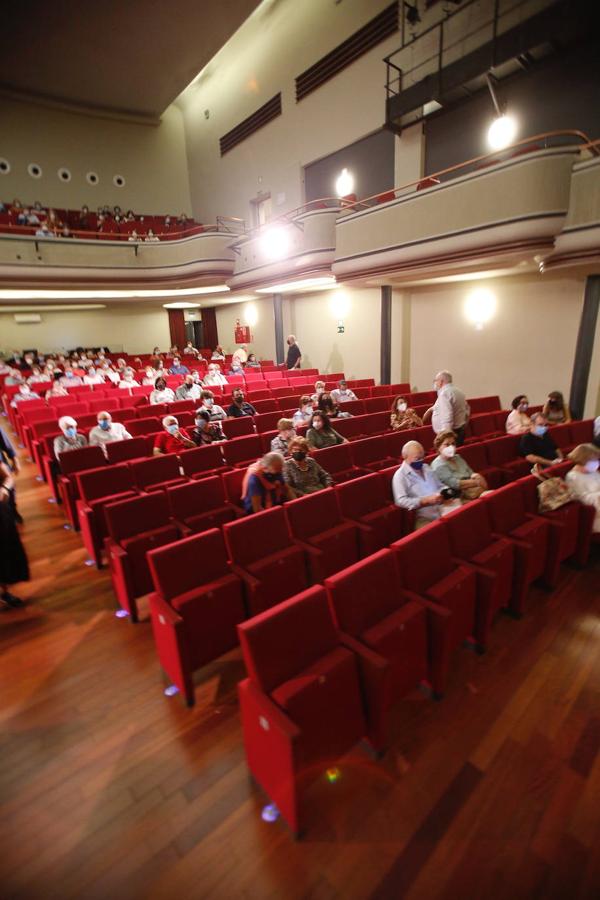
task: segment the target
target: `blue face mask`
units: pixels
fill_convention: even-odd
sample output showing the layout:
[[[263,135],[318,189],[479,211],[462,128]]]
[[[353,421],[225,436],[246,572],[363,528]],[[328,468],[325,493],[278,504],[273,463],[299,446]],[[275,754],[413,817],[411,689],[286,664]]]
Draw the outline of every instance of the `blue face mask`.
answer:
[[[74,373],[71,371],[67,371],[66,374],[66,376],[70,378],[74,377]]]
[[[410,463],[411,466],[414,470],[419,471],[423,468],[424,462],[423,458],[422,460],[417,460]]]
[[[75,438],[77,433],[77,429],[74,427],[69,427],[65,429],[65,434],[67,438]]]
[[[539,426],[535,426],[534,430],[534,434],[537,436],[542,437],[547,431],[547,426],[537,425]]]
[[[168,432],[171,434],[175,434],[178,432],[179,428],[177,424],[172,424],[167,427]]]
[[[99,424],[100,424],[100,426],[103,430],[108,431],[110,428],[110,421],[106,420],[102,420]]]

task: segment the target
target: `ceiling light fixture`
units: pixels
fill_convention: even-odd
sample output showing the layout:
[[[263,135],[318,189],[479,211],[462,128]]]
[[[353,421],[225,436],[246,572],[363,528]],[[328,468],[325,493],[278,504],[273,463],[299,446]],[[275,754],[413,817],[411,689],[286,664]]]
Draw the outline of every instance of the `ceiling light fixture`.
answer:
[[[487,84],[496,113],[496,117],[490,126],[487,133],[487,138],[488,144],[493,151],[501,150],[507,147],[514,142],[518,130],[517,123],[514,117],[507,114],[501,108],[496,95],[493,77],[488,71],[486,76]]]
[[[205,294],[228,292],[228,285],[218,285],[179,289],[175,288],[169,290],[157,289],[148,289],[108,290],[102,289],[92,290],[24,289],[0,289],[0,300],[28,300],[57,299],[61,300],[78,299],[133,298],[137,297],[148,298],[195,296]]]
[[[37,305],[24,304],[16,306],[4,306],[0,305],[0,313],[5,313],[40,312],[81,311],[102,309],[106,309],[106,304],[59,304]]]
[[[310,278],[282,283],[259,289],[256,289],[256,293],[263,294],[268,294],[292,292],[318,290],[332,288],[336,283],[335,276],[322,276],[324,277]]]

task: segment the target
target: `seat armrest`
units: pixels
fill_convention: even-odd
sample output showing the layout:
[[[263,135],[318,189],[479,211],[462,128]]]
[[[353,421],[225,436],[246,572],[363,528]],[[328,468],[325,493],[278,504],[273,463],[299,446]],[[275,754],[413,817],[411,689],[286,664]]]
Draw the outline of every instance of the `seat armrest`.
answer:
[[[183,625],[183,619],[163,597],[158,592],[153,592],[149,599],[153,602],[153,607],[156,611],[158,620],[161,625],[168,625],[172,627]]]
[[[313,556],[316,558],[319,558],[323,556],[323,551],[319,548],[316,547],[297,538],[293,538],[294,543],[301,548],[304,552]]]
[[[526,550],[530,550],[533,546],[529,543],[505,534],[499,534],[493,533],[492,536],[496,539],[502,539],[509,540],[512,544],[518,548]]]
[[[253,576],[245,569],[234,563],[230,563],[231,572],[242,580],[249,590],[256,591],[260,585],[260,581]]]
[[[241,683],[250,696],[253,702],[258,708],[265,722],[260,721],[260,727],[265,731],[273,731],[290,742],[300,738],[301,732],[297,725],[272,701],[270,697],[254,685],[249,678]]]

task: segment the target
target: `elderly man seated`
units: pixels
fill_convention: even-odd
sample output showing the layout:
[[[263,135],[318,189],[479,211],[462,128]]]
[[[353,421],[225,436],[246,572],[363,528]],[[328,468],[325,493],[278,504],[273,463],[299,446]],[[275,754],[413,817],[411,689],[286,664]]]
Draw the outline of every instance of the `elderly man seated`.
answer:
[[[534,413],[531,417],[529,432],[522,435],[519,444],[519,454],[522,456],[536,468],[544,468],[560,462],[563,458],[562,452],[556,446],[549,432],[546,417],[541,413]]]
[[[30,401],[32,400],[41,399],[40,395],[33,391],[28,384],[23,383],[19,387],[18,392],[14,394],[11,403],[12,408],[16,408],[18,404],[24,401]]]
[[[87,446],[87,440],[84,435],[77,433],[77,421],[72,416],[64,416],[59,419],[58,424],[62,434],[55,438],[53,444],[54,454],[57,460],[60,454]]]
[[[202,388],[200,383],[195,380],[194,375],[188,374],[184,377],[184,382],[175,390],[175,396],[177,400],[191,400],[198,401],[202,394]]]
[[[425,452],[423,446],[418,441],[408,441],[402,448],[403,463],[395,473],[392,480],[392,491],[395,505],[416,513],[415,530],[438,519],[442,513],[441,505],[444,501],[442,494],[443,486],[433,471],[424,461]]]
[[[111,414],[107,411],[100,411],[97,416],[97,425],[90,430],[89,435],[89,444],[101,446],[106,454],[105,445],[108,443],[132,438],[131,435],[121,423],[113,422]]]
[[[346,380],[343,379],[338,382],[338,387],[331,391],[331,397],[335,404],[339,404],[357,400],[355,393],[349,388],[348,388]]]
[[[288,500],[293,499],[293,495],[288,485],[286,485],[282,474],[284,459],[281,454],[274,452],[269,452],[256,462],[250,465],[245,474],[242,486],[242,500],[245,511],[249,514],[281,505]]]
[[[184,429],[180,429],[178,421],[176,417],[172,415],[166,415],[162,420],[163,432],[157,435],[154,443],[153,454],[157,455],[173,453],[178,453],[185,449],[193,449],[196,445]]]
[[[307,440],[302,437],[294,437],[289,444],[289,451],[292,457],[285,462],[283,473],[285,482],[290,488],[295,497],[301,497],[332,486],[333,479],[315,460],[309,457],[309,446]]]

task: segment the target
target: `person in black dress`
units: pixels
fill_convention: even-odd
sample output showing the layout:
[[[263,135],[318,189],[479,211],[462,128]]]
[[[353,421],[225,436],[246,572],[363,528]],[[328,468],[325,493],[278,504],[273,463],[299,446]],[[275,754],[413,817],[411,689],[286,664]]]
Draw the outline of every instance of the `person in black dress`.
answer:
[[[14,509],[11,503],[11,493],[13,489],[13,480],[12,475],[6,464],[0,462],[0,598],[8,607],[15,608],[23,606],[23,602],[9,591],[9,587],[16,583],[29,580],[29,569],[27,557],[19,536],[15,519]]]

